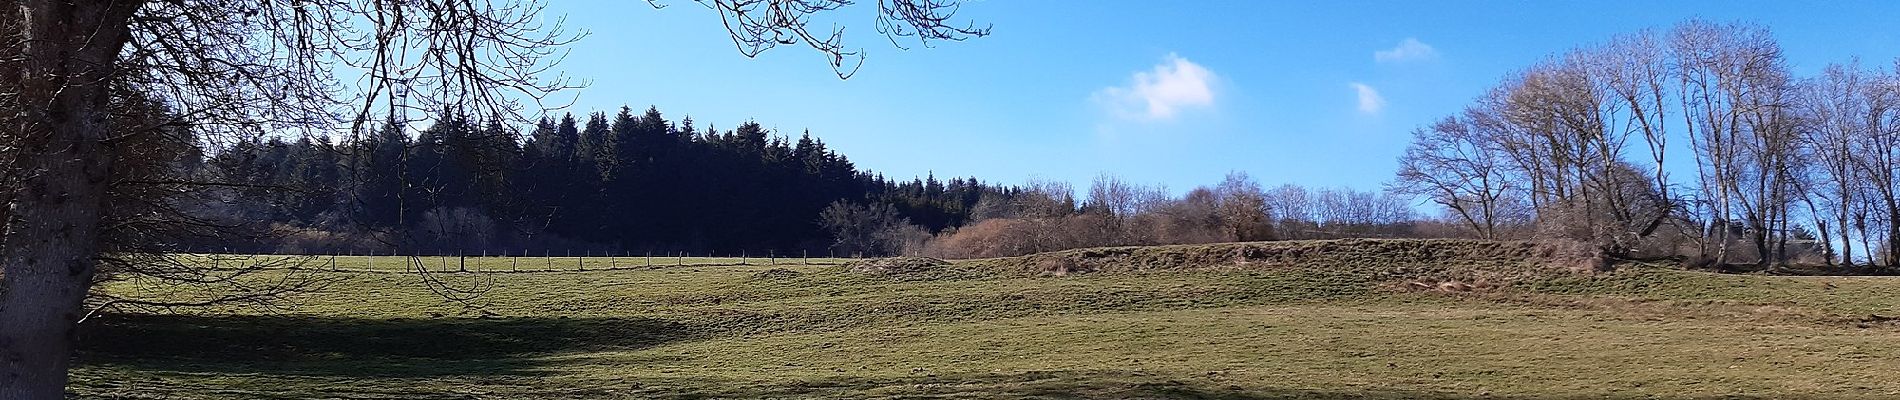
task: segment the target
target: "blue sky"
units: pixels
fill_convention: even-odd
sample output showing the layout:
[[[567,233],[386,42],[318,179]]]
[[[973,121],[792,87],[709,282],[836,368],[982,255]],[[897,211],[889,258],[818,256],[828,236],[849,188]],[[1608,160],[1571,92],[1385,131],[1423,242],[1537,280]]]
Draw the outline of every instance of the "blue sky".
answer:
[[[1886,67],[1900,54],[1900,2],[1835,2],[1816,5],[1788,2],[1345,2],[965,1],[961,16],[994,26],[993,36],[901,51],[873,31],[871,3],[835,13],[852,47],[861,47],[869,57],[856,77],[840,81],[817,52],[785,46],[749,60],[737,53],[714,12],[685,0],[656,11],[641,2],[561,0],[547,10],[590,32],[559,68],[591,84],[573,94],[575,112],[656,105],[672,120],[687,115],[725,130],[751,119],[792,137],[807,129],[864,167],[903,179],[933,171],[939,176],[971,176],[1012,185],[1033,177],[1075,182],[1080,189],[1099,172],[1180,190],[1217,182],[1227,171],[1245,171],[1262,182],[1375,189],[1390,178],[1411,129],[1457,111],[1505,75],[1551,54],[1645,28],[1664,28],[1688,18],[1762,23],[1774,30],[1797,74],[1811,75],[1827,63],[1859,57],[1868,65]]]

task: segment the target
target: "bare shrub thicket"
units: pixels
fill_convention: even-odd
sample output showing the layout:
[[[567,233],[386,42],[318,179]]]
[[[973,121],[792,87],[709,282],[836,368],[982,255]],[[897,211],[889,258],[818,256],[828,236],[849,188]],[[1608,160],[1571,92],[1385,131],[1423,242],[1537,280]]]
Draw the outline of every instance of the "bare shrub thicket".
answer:
[[[420,243],[431,243],[433,247],[453,249],[488,248],[498,240],[498,223],[479,210],[467,207],[439,207],[425,212],[422,217],[421,229],[412,234],[420,236],[412,241]]]
[[[1360,191],[1348,188],[1329,188],[1309,189],[1295,185],[1284,185],[1267,192],[1268,207],[1276,211],[1275,230],[1285,239],[1385,238],[1417,237],[1411,226],[1419,222],[1411,201],[1402,196],[1372,191]]]
[[[1085,247],[1260,241],[1288,238],[1413,237],[1411,205],[1402,198],[1379,193],[1337,189],[1308,190],[1288,185],[1269,192],[1245,173],[1235,172],[1215,186],[1194,188],[1175,198],[1163,187],[1134,184],[1106,174],[1094,180],[1084,201],[1076,203],[1073,189],[1063,182],[1033,181],[1010,200],[984,198],[971,213],[975,222],[937,234],[918,253],[943,258],[973,258],[1010,256]],[[1276,213],[1283,208],[1291,213]]]
[[[819,225],[829,232],[834,240],[830,248],[842,255],[872,255],[909,253],[921,248],[930,235],[925,229],[912,223],[888,203],[878,203],[867,205],[838,201],[825,208],[819,215]]]

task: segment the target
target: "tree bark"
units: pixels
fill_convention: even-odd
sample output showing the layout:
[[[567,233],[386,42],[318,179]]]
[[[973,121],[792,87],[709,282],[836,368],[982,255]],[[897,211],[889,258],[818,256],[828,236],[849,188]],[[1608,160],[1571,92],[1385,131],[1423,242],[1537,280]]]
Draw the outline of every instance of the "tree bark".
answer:
[[[1853,261],[1852,238],[1850,234],[1850,222],[1851,210],[1850,199],[1851,193],[1848,188],[1847,178],[1837,178],[1839,206],[1839,213],[1837,217],[1838,229],[1842,245],[1841,259],[1844,267],[1853,267]],[[1846,173],[1839,173],[1844,177]]]
[[[4,83],[19,94],[9,111],[19,119],[5,129],[18,129],[20,147],[10,161],[18,177],[16,192],[7,207],[11,217],[5,223],[4,261],[0,261],[5,293],[0,295],[0,399],[56,399],[63,398],[77,321],[96,269],[108,180],[113,162],[107,138],[106,111],[115,61],[127,38],[128,20],[141,1],[49,1],[21,3],[8,26],[17,27],[24,42],[8,50],[20,52]]]
[[[1889,216],[1888,223],[1887,266],[1900,266],[1900,205],[1890,196],[1888,202]]]

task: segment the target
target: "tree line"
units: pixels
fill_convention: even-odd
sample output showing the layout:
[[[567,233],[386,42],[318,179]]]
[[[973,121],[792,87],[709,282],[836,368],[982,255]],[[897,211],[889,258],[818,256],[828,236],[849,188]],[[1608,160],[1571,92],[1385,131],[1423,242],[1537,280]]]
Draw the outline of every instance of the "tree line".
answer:
[[[775,135],[755,121],[731,129],[701,128],[689,117],[673,123],[652,106],[640,114],[625,106],[612,115],[601,112],[541,119],[525,129],[445,111],[418,130],[392,118],[371,131],[334,142],[310,136],[258,135],[203,150],[184,128],[183,151],[167,152],[168,169],[185,181],[221,183],[170,198],[189,214],[219,228],[202,234],[168,236],[170,250],[257,253],[361,253],[562,254],[579,251],[647,254],[771,252],[857,256],[912,254],[959,258],[1005,256],[1083,247],[1351,237],[1408,237],[1443,234],[1415,216],[1407,198],[1379,192],[1282,186],[1267,190],[1244,173],[1232,173],[1220,183],[1173,196],[1166,187],[1136,184],[1103,174],[1081,195],[1067,182],[1036,180],[1017,186],[990,184],[971,178],[894,180],[861,168],[807,132],[794,139]]]
[[[1510,75],[1459,113],[1415,130],[1390,190],[1431,199],[1469,235],[1488,238],[1566,238],[1594,243],[1611,254],[1644,257],[1689,256],[1701,263],[1767,266],[1792,263],[1900,265],[1900,176],[1900,68],[1867,68],[1854,61],[1827,66],[1819,76],[1796,77],[1769,29],[1758,25],[1691,20],[1665,30],[1644,30],[1560,53]],[[1675,176],[1675,164],[1694,165],[1693,176]]]
[[[970,224],[947,229],[934,236],[886,236],[909,241],[893,245],[903,252],[949,258],[968,258],[1010,256],[1084,247],[1211,243],[1219,242],[1370,237],[1427,237],[1447,234],[1437,223],[1414,215],[1411,198],[1390,193],[1339,188],[1310,189],[1289,184],[1268,189],[1244,172],[1232,172],[1217,184],[1195,187],[1177,196],[1165,186],[1131,183],[1109,175],[1099,175],[1081,195],[1067,182],[1033,181],[1015,189],[1010,197],[982,197],[972,206]]]
[[[226,219],[262,224],[249,239],[221,238],[202,245],[241,251],[306,253],[355,252],[519,253],[524,251],[683,252],[804,251],[823,254],[837,247],[818,217],[828,207],[877,207],[926,233],[964,224],[979,197],[1010,198],[1014,190],[969,178],[893,180],[859,168],[808,132],[794,139],[776,135],[754,121],[726,130],[698,127],[690,117],[670,122],[655,107],[638,114],[624,107],[612,115],[600,112],[541,119],[523,133],[495,119],[480,119],[447,111],[413,134],[400,121],[388,120],[373,132],[335,143],[312,137],[256,136],[210,151],[206,171],[236,185],[224,201],[213,202],[206,209]],[[849,242],[840,251],[868,250]]]

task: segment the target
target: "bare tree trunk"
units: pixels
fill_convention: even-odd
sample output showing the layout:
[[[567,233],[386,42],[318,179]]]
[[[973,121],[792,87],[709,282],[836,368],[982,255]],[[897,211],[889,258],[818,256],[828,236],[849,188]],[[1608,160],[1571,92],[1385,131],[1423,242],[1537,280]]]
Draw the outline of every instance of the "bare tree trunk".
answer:
[[[31,156],[26,166],[40,173],[25,179],[22,193],[10,206],[17,218],[9,225],[4,280],[6,288],[0,313],[0,398],[10,399],[52,399],[62,397],[75,324],[82,313],[80,308],[94,273],[107,165],[105,157],[82,157],[82,152],[99,152],[99,140],[80,137],[46,143],[51,148],[65,148]],[[95,121],[68,121],[55,131],[95,130]]]
[[[1771,228],[1765,223],[1758,221],[1750,223],[1752,231],[1754,231],[1752,236],[1753,244],[1757,252],[1757,259],[1755,264],[1758,268],[1768,266],[1772,255],[1769,246],[1770,241],[1768,231]]]
[[[1717,233],[1717,252],[1715,260],[1715,265],[1721,265],[1726,264],[1729,251],[1729,245],[1731,240],[1730,233],[1732,230],[1733,222],[1730,216],[1730,211],[1728,191],[1725,187],[1721,192],[1720,201],[1717,213],[1720,219],[1721,224]]]
[[[1864,250],[1868,255],[1868,264],[1879,264],[1878,256],[1870,238],[1871,233],[1867,225],[1867,217],[1864,212],[1858,213],[1855,220],[1856,228],[1859,231]]]
[[[1823,255],[1825,259],[1824,264],[1827,266],[1832,267],[1837,265],[1838,256],[1833,249],[1832,235],[1830,231],[1825,218],[1816,217],[1817,231],[1820,235],[1819,239],[1823,244]],[[1845,266],[1852,266],[1850,264]]]
[[[1886,264],[1889,266],[1900,266],[1900,206],[1891,195],[1887,200],[1889,213],[1888,225],[1887,250],[1887,260]]]
[[[1788,252],[1789,230],[1790,215],[1789,206],[1785,200],[1778,200],[1783,204],[1779,208],[1779,216],[1776,223],[1779,225],[1777,229],[1776,251],[1776,263],[1783,265],[1787,265],[1790,260],[1790,256]]]
[[[112,161],[107,140],[106,111],[112,67],[127,36],[127,19],[141,5],[139,1],[97,2],[48,1],[17,5],[20,20],[10,22],[25,39],[18,48],[18,69],[9,68],[4,84],[20,91],[12,111],[19,119],[6,129],[18,129],[20,148],[11,156],[19,187],[7,207],[11,218],[6,221],[4,252],[4,294],[0,296],[0,399],[62,399],[76,325],[94,274],[100,245],[101,223]]]
[[[1850,234],[1850,192],[1848,191],[1846,182],[1843,178],[1839,183],[1840,208],[1837,223],[1839,224],[1838,229],[1842,244],[1842,251],[1841,258],[1844,267],[1853,267],[1853,253],[1852,238]]]
[[[1797,196],[1807,208],[1810,216],[1814,223],[1815,231],[1819,236],[1822,254],[1824,258],[1824,265],[1831,267],[1836,266],[1836,258],[1837,254],[1834,249],[1828,220],[1829,216],[1824,213],[1815,205],[1813,191],[1810,187],[1813,182],[1806,182],[1796,181],[1796,188]],[[1784,239],[1784,254],[1786,249]]]

